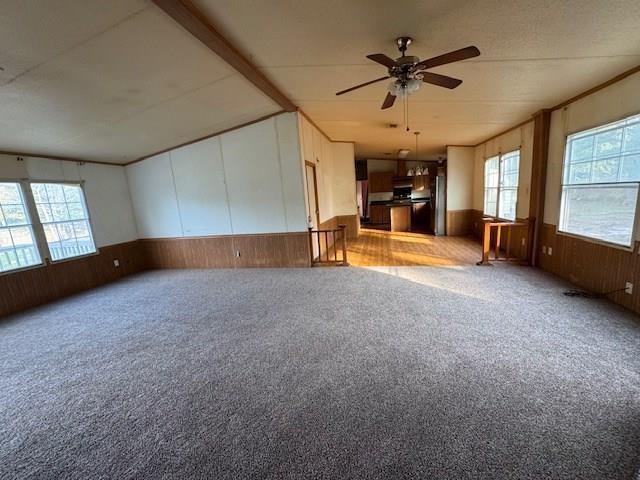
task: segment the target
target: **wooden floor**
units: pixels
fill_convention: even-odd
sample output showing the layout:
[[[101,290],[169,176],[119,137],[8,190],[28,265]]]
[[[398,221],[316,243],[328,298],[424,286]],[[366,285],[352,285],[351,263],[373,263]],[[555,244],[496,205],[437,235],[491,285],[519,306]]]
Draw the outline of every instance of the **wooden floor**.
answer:
[[[350,241],[348,245],[348,263],[353,266],[434,266],[473,265],[480,260],[482,255],[480,243],[468,237],[439,237],[419,233],[383,231],[363,228],[357,240]]]

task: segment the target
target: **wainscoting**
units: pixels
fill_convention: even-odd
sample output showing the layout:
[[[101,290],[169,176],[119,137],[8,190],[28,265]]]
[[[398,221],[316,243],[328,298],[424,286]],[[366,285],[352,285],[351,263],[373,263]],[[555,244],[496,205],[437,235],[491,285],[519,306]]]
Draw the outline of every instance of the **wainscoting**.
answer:
[[[447,210],[446,215],[446,232],[448,236],[465,236],[471,234],[472,230],[471,229],[473,213],[473,210]]]
[[[617,292],[606,296],[611,300],[640,314],[640,259],[638,253],[638,243],[636,242],[633,252],[617,248],[595,243],[565,235],[557,234],[555,225],[543,224],[542,229],[542,235],[538,255],[540,268],[555,274],[582,288],[599,293],[609,292],[624,288],[627,281],[634,283],[633,294],[629,295],[623,292]],[[542,253],[542,246],[552,247],[552,255]]]
[[[360,220],[358,215],[346,215],[342,216],[335,216],[328,220],[320,224],[319,229],[337,229],[339,225],[346,225],[347,239],[354,239],[358,238],[360,231]]]
[[[101,247],[97,254],[7,274],[0,275],[0,317],[45,303],[107,283],[128,275],[149,269],[283,267],[311,267],[311,258],[308,232],[215,236],[185,238],[171,238],[143,239],[116,245]],[[359,218],[355,215],[334,217],[330,221],[331,225],[346,224],[348,238],[356,238],[359,231]],[[119,267],[113,266],[115,258],[121,263]]]
[[[22,310],[39,305],[113,281],[117,279],[147,269],[146,256],[138,241],[102,247],[97,254],[43,266],[36,267],[17,272],[0,275],[0,317]],[[121,266],[115,267],[114,262],[116,258]]]
[[[175,268],[236,268],[259,267],[310,267],[309,241],[307,232],[295,233],[242,235],[215,236],[188,238],[146,239],[140,240],[147,255],[148,267],[152,269]]]

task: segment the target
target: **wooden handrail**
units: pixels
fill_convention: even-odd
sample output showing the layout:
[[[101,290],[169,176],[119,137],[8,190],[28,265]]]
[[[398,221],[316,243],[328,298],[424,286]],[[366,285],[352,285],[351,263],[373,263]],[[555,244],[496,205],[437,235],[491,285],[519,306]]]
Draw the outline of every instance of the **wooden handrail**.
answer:
[[[483,244],[482,257],[481,261],[477,262],[477,265],[490,265],[492,261],[521,261],[524,259],[514,256],[510,257],[511,234],[513,229],[517,227],[526,227],[530,229],[532,226],[532,221],[517,221],[513,222],[505,221],[500,221],[493,219],[484,219],[484,225],[482,242]],[[507,230],[507,239],[504,259],[500,257],[500,248],[502,232],[503,227]],[[491,233],[494,228],[496,229],[494,252],[494,257],[490,260],[491,244]],[[529,242],[529,234],[525,238],[525,242]]]
[[[309,228],[309,244],[312,261],[312,266],[329,265],[348,266],[347,257],[346,225],[338,225],[338,229],[317,229]],[[341,251],[341,256],[338,255],[338,240],[340,241]],[[317,247],[317,258],[313,249]],[[333,258],[331,258],[331,250],[333,250]],[[336,233],[339,233],[339,238],[336,237]],[[324,236],[324,242],[321,240]]]

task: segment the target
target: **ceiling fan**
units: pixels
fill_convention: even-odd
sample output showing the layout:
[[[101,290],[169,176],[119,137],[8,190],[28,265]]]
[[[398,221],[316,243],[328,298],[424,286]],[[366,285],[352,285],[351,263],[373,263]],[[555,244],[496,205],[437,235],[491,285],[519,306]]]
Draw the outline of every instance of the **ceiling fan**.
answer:
[[[412,37],[399,37],[396,41],[401,56],[395,60],[381,53],[367,55],[368,58],[388,68],[388,75],[338,92],[335,95],[341,95],[366,86],[391,78],[396,78],[389,86],[389,90],[381,108],[386,109],[392,107],[397,96],[403,98],[419,89],[422,82],[431,84],[450,89],[458,87],[463,81],[447,76],[425,71],[430,68],[471,58],[481,55],[479,49],[473,45],[425,60],[420,61],[418,57],[405,55],[406,50],[412,42]]]

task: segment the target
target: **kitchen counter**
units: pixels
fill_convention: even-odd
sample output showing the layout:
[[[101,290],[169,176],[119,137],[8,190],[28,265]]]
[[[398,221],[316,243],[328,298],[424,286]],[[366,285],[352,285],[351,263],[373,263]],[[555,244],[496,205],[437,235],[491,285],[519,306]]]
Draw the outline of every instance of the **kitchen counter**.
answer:
[[[391,200],[373,201],[370,202],[370,205],[383,206],[393,207],[396,206],[409,206],[418,203],[431,203],[431,198],[415,198],[417,199],[401,200],[395,201]]]

